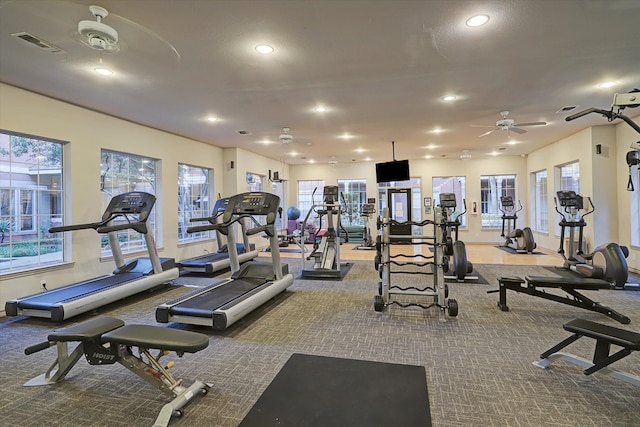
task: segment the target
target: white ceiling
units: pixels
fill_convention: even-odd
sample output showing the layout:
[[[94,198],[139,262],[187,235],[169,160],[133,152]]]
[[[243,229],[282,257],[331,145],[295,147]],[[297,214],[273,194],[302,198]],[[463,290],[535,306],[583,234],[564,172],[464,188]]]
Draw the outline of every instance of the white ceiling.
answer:
[[[640,0],[280,0],[185,0],[0,1],[0,81],[121,118],[222,147],[238,147],[291,164],[315,162],[391,161],[393,140],[396,159],[435,157],[458,158],[465,148],[476,158],[497,151],[506,155],[523,155],[591,125],[608,125],[607,120],[596,113],[568,123],[557,111],[565,106],[609,108],[614,94],[640,87]],[[95,2],[111,13],[102,21],[119,31],[121,52],[103,55],[104,65],[114,70],[114,76],[100,77],[93,72],[100,54],[79,41],[77,22],[94,19],[87,7]],[[479,138],[487,130],[473,125],[494,125],[504,109],[516,123],[545,121],[549,125],[526,127],[523,135],[500,130]],[[51,54],[10,35],[25,31],[63,49],[67,53]],[[478,28],[466,27],[465,20],[478,12],[490,15],[490,23]],[[283,127],[290,127],[294,140],[289,146],[277,142]],[[263,42],[276,48],[271,55],[256,54],[254,47]],[[604,81],[616,81],[618,85],[604,90],[597,85]],[[321,115],[312,111],[319,104],[329,109]],[[452,94],[458,97],[454,102],[444,102],[441,97]],[[220,117],[217,123],[206,122],[208,114]],[[348,140],[337,138],[346,132],[354,137]],[[430,133],[435,127],[444,130],[439,134]]]

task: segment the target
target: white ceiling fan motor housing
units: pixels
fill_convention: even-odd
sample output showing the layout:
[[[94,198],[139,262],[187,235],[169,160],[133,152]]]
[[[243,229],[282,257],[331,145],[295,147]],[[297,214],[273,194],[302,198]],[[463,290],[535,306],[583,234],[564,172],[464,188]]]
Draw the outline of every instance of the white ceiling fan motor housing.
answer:
[[[78,24],[78,32],[87,39],[89,46],[97,50],[107,50],[112,48],[118,43],[118,32],[113,28],[99,21],[108,15],[107,9],[97,6],[91,6],[90,10],[96,18],[96,21],[86,20],[80,21]]]

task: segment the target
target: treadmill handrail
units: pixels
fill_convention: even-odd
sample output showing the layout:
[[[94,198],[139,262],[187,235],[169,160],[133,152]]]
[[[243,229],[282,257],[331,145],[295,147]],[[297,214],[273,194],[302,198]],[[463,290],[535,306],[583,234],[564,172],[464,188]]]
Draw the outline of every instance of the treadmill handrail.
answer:
[[[114,219],[120,215],[111,215],[107,218],[99,222],[95,222],[82,224],[68,225],[64,226],[50,227],[48,231],[49,233],[53,233],[69,231],[73,231],[87,229],[91,229],[98,230],[99,228],[104,226]]]
[[[137,232],[141,234],[147,234],[148,230],[145,223],[139,222],[133,223],[127,223],[109,226],[102,226],[97,228],[96,230],[98,233],[105,234],[110,232],[128,229],[133,229]]]
[[[202,222],[207,221],[213,224],[216,219],[224,214],[224,211],[219,211],[221,212],[218,212],[214,215],[207,217],[192,218],[188,221],[190,222]]]

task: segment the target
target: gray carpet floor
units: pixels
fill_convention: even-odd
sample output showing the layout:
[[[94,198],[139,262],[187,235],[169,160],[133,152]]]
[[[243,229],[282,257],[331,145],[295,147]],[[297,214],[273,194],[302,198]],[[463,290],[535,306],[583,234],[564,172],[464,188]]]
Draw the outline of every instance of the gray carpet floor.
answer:
[[[501,312],[497,306],[498,294],[486,291],[498,288],[497,277],[504,275],[550,275],[543,267],[475,265],[475,269],[490,284],[449,283],[450,296],[459,303],[459,316],[440,321],[436,309],[390,307],[383,313],[374,312],[373,301],[379,278],[371,263],[356,262],[342,281],[298,280],[286,291],[225,331],[180,324],[159,325],[204,333],[210,337],[210,347],[195,354],[168,358],[177,362],[172,372],[188,384],[195,379],[213,383],[210,393],[186,408],[184,417],[171,420],[171,426],[237,426],[291,355],[296,353],[425,366],[433,425],[437,426],[640,426],[640,388],[599,374],[585,377],[579,367],[561,361],[544,370],[531,365],[543,352],[569,335],[561,325],[572,318],[583,318],[640,332],[640,291],[585,291],[590,297],[632,318],[631,325],[620,325],[604,315],[521,294],[508,294],[509,312]],[[175,284],[189,285],[164,288],[116,303],[58,325],[42,318],[0,318],[0,346],[3,350],[0,372],[0,411],[3,426],[99,426],[152,425],[166,398],[120,365],[90,366],[82,359],[63,382],[53,386],[23,387],[23,383],[45,371],[55,358],[54,348],[25,357],[23,348],[44,341],[50,331],[101,315],[118,317],[129,323],[155,324],[155,307],[212,280],[201,277],[183,276]],[[617,368],[640,376],[640,351],[614,364]],[[590,359],[595,341],[582,339],[565,350]],[[409,283],[430,278],[398,275],[398,281]],[[299,277],[298,262],[290,262],[291,273]],[[329,413],[326,425],[332,426]],[[388,410],[401,411],[397,406]]]

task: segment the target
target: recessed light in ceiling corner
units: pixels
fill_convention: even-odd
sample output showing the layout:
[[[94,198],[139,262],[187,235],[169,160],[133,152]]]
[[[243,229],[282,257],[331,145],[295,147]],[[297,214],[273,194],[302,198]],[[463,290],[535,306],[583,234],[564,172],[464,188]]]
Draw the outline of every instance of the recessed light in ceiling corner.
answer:
[[[483,25],[487,23],[490,19],[489,15],[479,14],[481,15],[477,15],[470,18],[466,21],[466,25],[470,27],[478,27]]]
[[[560,108],[560,109],[556,111],[556,114],[569,112],[579,107],[579,105],[567,105],[569,106],[564,106]]]

